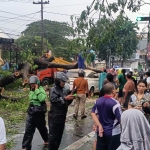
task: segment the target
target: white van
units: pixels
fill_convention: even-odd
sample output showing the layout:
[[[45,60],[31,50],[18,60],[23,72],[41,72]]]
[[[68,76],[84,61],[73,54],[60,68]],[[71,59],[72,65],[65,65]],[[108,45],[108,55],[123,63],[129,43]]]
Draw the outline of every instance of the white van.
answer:
[[[84,77],[88,82],[88,86],[91,96],[95,95],[94,94],[94,93],[98,93],[99,91],[99,73],[93,72],[95,71],[88,70],[84,70],[85,74],[85,77]],[[69,71],[68,69],[67,75],[69,79],[70,83],[70,88],[72,91],[73,84],[73,80],[74,82],[75,78],[78,78],[78,69],[70,69]]]
[[[130,72],[130,71],[134,71],[130,68],[115,68],[115,70],[124,69],[126,70],[126,74]]]

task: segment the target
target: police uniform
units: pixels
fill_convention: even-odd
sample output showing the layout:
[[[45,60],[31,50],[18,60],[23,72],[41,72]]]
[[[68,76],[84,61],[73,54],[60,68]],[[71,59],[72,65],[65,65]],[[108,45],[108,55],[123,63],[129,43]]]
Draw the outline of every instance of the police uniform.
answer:
[[[138,72],[133,72],[133,76],[132,77],[134,78],[135,88],[137,86],[137,82]]]

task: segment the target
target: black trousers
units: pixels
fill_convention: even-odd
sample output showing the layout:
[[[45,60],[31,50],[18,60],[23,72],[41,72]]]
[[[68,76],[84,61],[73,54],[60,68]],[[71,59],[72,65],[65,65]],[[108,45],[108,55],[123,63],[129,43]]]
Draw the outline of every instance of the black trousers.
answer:
[[[49,126],[49,150],[58,150],[60,145],[64,129],[65,123],[50,123]]]
[[[104,137],[97,136],[97,145],[96,150],[116,150],[120,145],[120,134],[112,136],[102,136]]]
[[[26,122],[25,134],[24,135],[22,143],[22,148],[27,150],[31,150],[32,141],[35,131],[36,127],[38,129],[42,138],[44,142],[48,142],[48,131],[46,127],[45,115],[44,113],[42,114],[35,115],[28,114]]]

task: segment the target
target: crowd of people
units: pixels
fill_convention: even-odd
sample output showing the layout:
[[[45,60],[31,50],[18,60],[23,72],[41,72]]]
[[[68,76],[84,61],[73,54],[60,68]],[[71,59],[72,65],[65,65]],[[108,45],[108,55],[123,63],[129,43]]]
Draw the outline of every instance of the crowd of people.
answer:
[[[96,138],[94,143],[93,150],[150,150],[150,124],[150,95],[149,91],[150,83],[150,72],[145,72],[145,78],[140,76],[140,81],[137,80],[138,75],[137,70],[130,72],[126,74],[126,70],[122,69],[119,74],[114,68],[109,73],[104,69],[100,75],[99,82],[100,91],[98,100],[96,100],[91,113],[94,123],[93,129],[94,129]],[[67,86],[68,78],[65,72],[57,72],[55,75],[54,85],[51,89],[49,93],[50,105],[50,110],[48,113],[48,122],[49,134],[46,125],[45,114],[47,111],[47,106],[45,101],[47,97],[47,95],[44,89],[40,84],[40,79],[36,76],[31,76],[29,79],[29,85],[30,89],[29,96],[29,101],[30,103],[27,112],[27,116],[26,123],[25,132],[22,143],[22,150],[31,150],[32,146],[32,141],[36,127],[38,129],[43,140],[44,145],[48,147],[49,150],[58,150],[60,145],[63,133],[65,127],[66,117],[68,111],[68,107],[75,98],[76,100],[74,113],[73,118],[77,120],[79,116],[79,104],[81,107],[81,120],[86,118],[85,110],[86,96],[90,97],[87,80],[84,78],[85,74],[84,70],[80,69],[78,73],[79,77],[74,80],[73,84],[73,88],[70,90],[69,86]],[[1,150],[5,150],[6,137],[5,126],[3,121],[0,117],[0,130],[1,134],[0,139],[0,146]]]
[[[105,69],[101,74],[100,79],[102,83],[103,81],[100,91],[99,98],[96,102],[92,109],[91,114],[95,124],[94,124],[93,128],[96,134],[95,142],[94,143],[93,150],[150,150],[150,124],[149,126],[150,120],[150,97],[149,88],[150,82],[149,78],[150,76],[150,72],[146,72],[144,77],[144,73],[138,73],[136,68],[133,72],[126,73],[126,69],[122,69],[120,73],[116,72],[115,69],[112,69],[112,72],[106,73]],[[140,80],[137,78],[140,77]]]
[[[75,79],[73,84],[73,88],[74,89],[70,90],[70,87],[66,84],[68,80],[66,73],[62,72],[57,72],[55,75],[55,81],[54,79],[55,84],[51,89],[49,93],[50,103],[50,110],[48,113],[48,120],[49,134],[46,125],[45,114],[47,110],[46,104],[45,102],[46,98],[46,94],[45,91],[41,85],[40,87],[40,82],[37,76],[31,76],[29,79],[29,83],[30,89],[29,98],[30,104],[27,113],[27,118],[26,123],[25,132],[22,143],[22,149],[25,150],[31,150],[32,146],[32,141],[36,127],[38,129],[42,138],[44,142],[44,145],[48,147],[49,150],[58,150],[60,145],[65,125],[67,112],[68,112],[68,106],[72,103],[73,99],[77,98],[76,99],[75,109],[73,117],[74,119],[78,119],[79,104],[80,106],[81,104],[81,119],[85,119],[87,117],[85,113],[86,91],[89,95],[88,87],[88,83],[86,79],[84,79],[84,71],[80,69],[78,73],[79,77]]]

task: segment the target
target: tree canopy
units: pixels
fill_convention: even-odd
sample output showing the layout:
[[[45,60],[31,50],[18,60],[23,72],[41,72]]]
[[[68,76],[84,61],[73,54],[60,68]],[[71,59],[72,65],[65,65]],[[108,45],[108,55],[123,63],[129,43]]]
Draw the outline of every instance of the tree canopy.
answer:
[[[26,51],[26,50],[30,50],[34,55],[40,56],[42,52],[41,51],[41,37],[39,36],[31,36],[27,35],[29,36],[23,36],[17,39],[15,42],[17,44],[21,47]],[[44,40],[44,52],[48,51],[46,50],[51,50],[52,48],[51,44],[49,44],[49,43],[45,38]]]
[[[69,26],[69,24],[65,22],[60,22],[48,20],[44,20],[44,36],[52,46],[53,48],[59,46],[67,46],[68,38],[69,37],[73,35],[73,28]],[[27,29],[25,29],[25,31],[21,32],[26,36],[41,36],[41,21],[36,21],[38,22],[34,22],[30,24],[29,23]]]
[[[76,22],[75,31],[77,36],[78,35],[84,34],[86,37],[86,47],[89,49],[94,49],[98,55],[102,60],[108,60],[109,56],[111,55],[119,57],[123,61],[131,57],[131,56],[136,50],[138,41],[137,36],[137,32],[138,28],[137,24],[132,22],[127,16],[125,13],[125,8],[129,9],[130,11],[135,12],[139,10],[140,8],[144,3],[143,1],[135,0],[118,0],[118,2],[114,2],[110,3],[109,4],[107,0],[101,0],[103,1],[98,0],[94,0],[89,7],[87,5],[87,9],[82,11],[82,12],[79,18],[78,19],[75,15],[71,17],[72,22]],[[93,16],[98,13],[99,15],[98,19],[93,17]],[[116,13],[118,14],[117,18],[113,18],[115,12]]]

